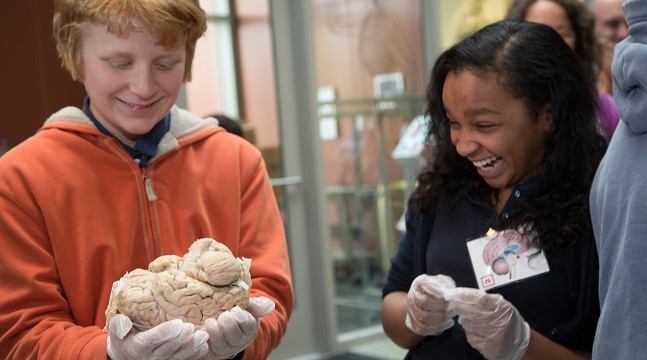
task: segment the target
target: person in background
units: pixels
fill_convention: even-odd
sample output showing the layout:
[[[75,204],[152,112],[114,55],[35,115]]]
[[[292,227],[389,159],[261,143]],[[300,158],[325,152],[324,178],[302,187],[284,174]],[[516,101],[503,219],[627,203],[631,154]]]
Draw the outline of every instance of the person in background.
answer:
[[[227,132],[231,133],[240,137],[244,137],[243,135],[243,131],[241,127],[238,122],[227,116],[223,114],[213,114],[208,117],[212,117],[218,120],[218,125],[224,128]]]
[[[435,160],[419,174],[416,187],[408,202],[405,233],[393,258],[383,290],[382,321],[385,332],[397,345],[410,350],[406,359],[507,359],[538,358],[555,360],[590,358],[599,311],[597,279],[598,263],[589,214],[588,197],[593,176],[607,144],[595,127],[595,84],[564,40],[551,27],[529,22],[501,21],[487,26],[448,49],[435,62],[426,93],[426,107],[431,120],[427,137],[437,142],[431,151]],[[549,271],[511,282],[504,286],[480,290],[481,277],[477,278],[481,255],[470,253],[467,240],[482,238],[490,228],[506,239],[523,238],[532,245],[531,258],[546,258]]]
[[[645,359],[647,346],[647,314],[645,310],[647,303],[647,268],[644,263],[647,252],[647,194],[644,181],[647,169],[647,76],[647,0],[629,0],[624,5],[624,12],[628,27],[629,36],[616,45],[612,68],[614,96],[622,119],[596,174],[590,195],[591,215],[600,261],[600,296],[601,312],[593,352],[593,359]]]
[[[189,81],[196,42],[206,29],[206,15],[196,0],[133,1],[129,0],[54,0],[53,32],[60,58],[72,77],[83,84],[87,93],[83,108],[66,107],[50,116],[36,134],[0,157],[0,247],[5,255],[0,263],[0,358],[5,359],[211,359],[266,359],[284,334],[293,306],[293,295],[287,247],[281,218],[260,152],[248,142],[219,128],[213,119],[203,119],[174,105],[184,81]],[[147,269],[150,262],[164,254],[184,255],[196,238],[211,237],[229,248],[235,257],[252,259],[249,307],[243,310],[237,306],[198,327],[176,318],[146,330],[137,327],[122,313],[111,319],[108,332],[103,331],[112,284],[135,268]]]
[[[611,66],[614,55],[614,48],[618,42],[625,38],[628,34],[628,29],[622,9],[622,5],[625,0],[593,0],[592,5],[592,9],[595,20],[595,33],[596,39],[601,49],[601,62],[598,75],[599,84],[598,89],[602,92],[613,94],[613,89],[611,75]]]
[[[506,18],[510,20],[529,21],[548,25],[557,31],[568,45],[573,49],[592,78],[597,77],[595,72],[599,67],[599,52],[594,33],[594,21],[593,16],[586,6],[579,0],[515,0],[511,5]],[[596,116],[600,124],[601,130],[607,139],[610,140],[620,119],[612,95],[600,91],[597,95],[597,105]]]

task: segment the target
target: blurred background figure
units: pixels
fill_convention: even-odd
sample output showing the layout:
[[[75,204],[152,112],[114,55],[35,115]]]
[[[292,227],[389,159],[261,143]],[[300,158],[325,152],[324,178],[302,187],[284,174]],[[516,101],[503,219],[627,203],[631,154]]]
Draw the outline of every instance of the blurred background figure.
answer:
[[[548,25],[556,31],[576,54],[584,67],[586,72],[593,80],[596,76],[596,72],[601,66],[599,48],[596,43],[594,28],[594,16],[581,1],[575,0],[514,0],[506,18],[510,20],[527,21]],[[600,92],[597,96],[596,116],[602,133],[609,142],[620,119],[612,95],[606,92]]]
[[[239,124],[239,122],[223,114],[214,114],[209,116],[218,120],[220,126],[224,128],[227,132],[243,137],[243,132],[242,128]]]
[[[593,0],[593,12],[595,19],[595,37],[601,49],[601,59],[599,73],[598,75],[599,79],[598,89],[603,92],[613,94],[613,89],[611,79],[611,66],[614,54],[614,46],[628,35],[628,29],[622,8],[624,0]]]
[[[206,116],[208,117],[215,118],[218,122],[218,124],[228,132],[238,136],[246,140],[255,146],[258,146],[256,138],[256,133],[255,126],[252,124],[246,123],[238,119],[235,119],[221,113],[215,113]],[[270,158],[267,158],[266,163],[268,170],[275,168],[277,166],[274,162],[274,157]],[[269,172],[271,177],[280,177],[281,175],[274,170]],[[264,157],[269,155],[266,153],[271,153],[273,149],[259,149],[264,153]]]

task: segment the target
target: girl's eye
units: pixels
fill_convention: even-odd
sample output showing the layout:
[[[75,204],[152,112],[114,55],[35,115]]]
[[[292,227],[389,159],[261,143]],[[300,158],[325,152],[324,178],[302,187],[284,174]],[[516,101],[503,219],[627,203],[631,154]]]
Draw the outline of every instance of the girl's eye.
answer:
[[[485,130],[485,129],[489,129],[495,126],[491,123],[478,123],[476,126],[477,128]]]

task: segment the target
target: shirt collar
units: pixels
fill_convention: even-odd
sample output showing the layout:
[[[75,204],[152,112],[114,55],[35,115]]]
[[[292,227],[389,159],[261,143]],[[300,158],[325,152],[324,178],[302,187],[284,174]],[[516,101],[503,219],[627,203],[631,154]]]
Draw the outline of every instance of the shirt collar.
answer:
[[[162,119],[147,133],[139,137],[135,143],[135,147],[131,147],[125,144],[118,139],[101,124],[92,113],[90,109],[90,98],[86,95],[83,106],[83,111],[92,121],[99,131],[118,140],[120,143],[128,152],[139,165],[142,168],[146,167],[151,158],[153,158],[157,153],[157,148],[163,136],[169,131],[170,125],[170,113],[168,114]]]
[[[522,203],[528,201],[539,194],[541,182],[541,176],[537,175],[532,177],[525,182],[515,185],[510,196],[501,212],[501,217],[502,225],[508,224],[508,219],[512,217],[518,210]],[[467,193],[467,198],[472,202],[486,207],[493,208],[489,201],[484,200],[476,187],[473,185]]]

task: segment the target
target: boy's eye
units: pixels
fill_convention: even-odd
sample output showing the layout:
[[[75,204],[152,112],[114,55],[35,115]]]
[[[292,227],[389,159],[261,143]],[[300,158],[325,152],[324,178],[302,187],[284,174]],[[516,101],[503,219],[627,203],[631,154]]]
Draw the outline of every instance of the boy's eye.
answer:
[[[124,69],[129,67],[132,63],[132,62],[125,60],[109,60],[108,63],[110,66],[116,69]]]
[[[173,63],[157,63],[156,66],[158,69],[163,70],[169,70],[173,68],[175,64]]]
[[[161,71],[169,71],[174,69],[182,62],[178,60],[163,60],[165,61],[160,61],[155,63],[155,68],[160,70]]]

